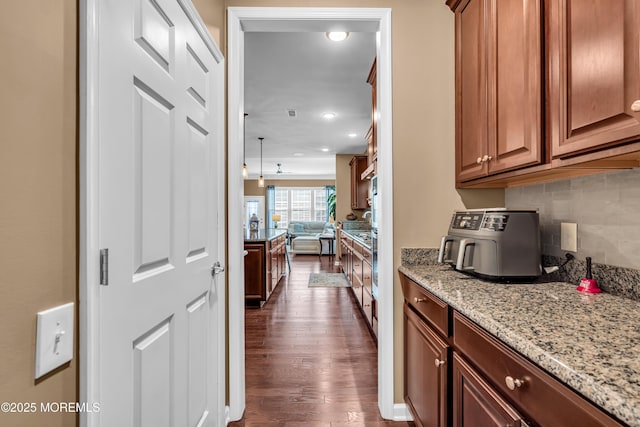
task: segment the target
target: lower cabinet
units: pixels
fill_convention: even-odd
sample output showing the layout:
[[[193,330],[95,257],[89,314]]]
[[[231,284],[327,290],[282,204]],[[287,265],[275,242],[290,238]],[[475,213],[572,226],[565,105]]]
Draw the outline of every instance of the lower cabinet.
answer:
[[[413,415],[416,425],[440,427],[536,426],[610,427],[623,425],[565,385],[489,334],[463,315],[401,273],[401,282],[405,301],[404,308],[404,380],[405,400]]]
[[[344,273],[351,284],[351,288],[372,335],[376,338],[378,329],[376,308],[372,288],[372,254],[371,250],[352,238],[347,234],[339,231],[340,261]]]
[[[285,235],[283,234],[271,240],[250,242],[245,242],[244,247],[248,254],[244,257],[245,283],[245,301],[246,305],[262,306],[268,299],[271,294],[275,289],[282,276],[286,274],[286,254]]]
[[[405,380],[404,398],[414,416],[416,425],[422,427],[432,427],[447,426],[448,414],[447,404],[448,382],[448,355],[450,346],[433,331],[411,308],[408,304],[404,304],[404,334],[405,350],[404,354]]]
[[[453,426],[476,426],[489,427],[494,426],[499,427],[506,426],[519,427],[527,425],[517,411],[510,405],[459,355],[454,352],[452,366],[453,372],[452,377],[453,381]]]

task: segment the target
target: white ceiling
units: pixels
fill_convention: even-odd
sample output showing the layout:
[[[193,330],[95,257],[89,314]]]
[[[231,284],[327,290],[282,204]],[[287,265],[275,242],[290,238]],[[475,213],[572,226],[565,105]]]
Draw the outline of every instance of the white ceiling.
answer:
[[[365,135],[371,123],[371,86],[366,82],[376,51],[375,32],[352,32],[344,42],[333,42],[327,39],[324,32],[245,32],[245,94],[246,128],[246,159],[250,178],[257,178],[260,173],[260,145],[258,137],[264,137],[263,150],[263,176],[267,179],[335,179],[335,154],[362,153],[366,150]],[[321,116],[325,111],[337,114],[333,120],[327,120]],[[289,117],[288,112],[291,108],[296,111],[296,117]],[[282,174],[276,174],[277,163],[281,163]],[[356,133],[356,138],[349,138],[348,133]]]

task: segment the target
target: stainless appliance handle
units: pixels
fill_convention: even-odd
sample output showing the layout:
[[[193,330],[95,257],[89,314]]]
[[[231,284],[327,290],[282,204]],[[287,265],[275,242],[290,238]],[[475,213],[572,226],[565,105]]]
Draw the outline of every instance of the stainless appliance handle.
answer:
[[[444,254],[446,243],[455,240],[450,237],[450,236],[446,235],[448,236],[443,236],[441,240],[440,248],[437,262],[440,263],[449,262],[454,261],[451,259],[445,260],[444,258]]]
[[[463,239],[459,241],[458,257],[457,255],[456,269],[460,271],[468,271],[475,269],[471,267],[464,268],[464,260],[466,251],[466,247],[471,245],[475,245],[475,239]]]

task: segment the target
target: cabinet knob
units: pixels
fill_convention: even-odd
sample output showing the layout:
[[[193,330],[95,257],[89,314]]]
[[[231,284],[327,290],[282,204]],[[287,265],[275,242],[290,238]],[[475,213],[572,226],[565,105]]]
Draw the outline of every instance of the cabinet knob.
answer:
[[[426,300],[427,299],[423,298],[414,297],[414,302],[416,303],[420,303],[426,301]]]
[[[482,162],[486,162],[491,160],[492,158],[493,157],[487,154],[485,154],[482,158]]]
[[[436,358],[434,362],[436,368],[437,368],[445,364],[445,361],[443,360],[439,360],[441,359]]]
[[[481,164],[483,161],[481,157],[478,157],[476,162],[477,164]]]
[[[631,110],[635,112],[640,112],[640,100],[635,100],[631,105]]]
[[[511,390],[516,390],[514,389],[519,388],[524,384],[524,380],[519,379],[515,379],[511,376],[507,376],[505,379],[505,383],[507,387]]]

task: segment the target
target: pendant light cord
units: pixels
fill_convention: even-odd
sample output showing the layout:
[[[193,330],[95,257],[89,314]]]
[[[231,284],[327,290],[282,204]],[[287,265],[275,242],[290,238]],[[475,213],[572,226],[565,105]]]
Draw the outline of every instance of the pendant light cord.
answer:
[[[261,164],[260,175],[262,178],[263,174],[263,137],[259,137],[260,141],[260,146]]]

